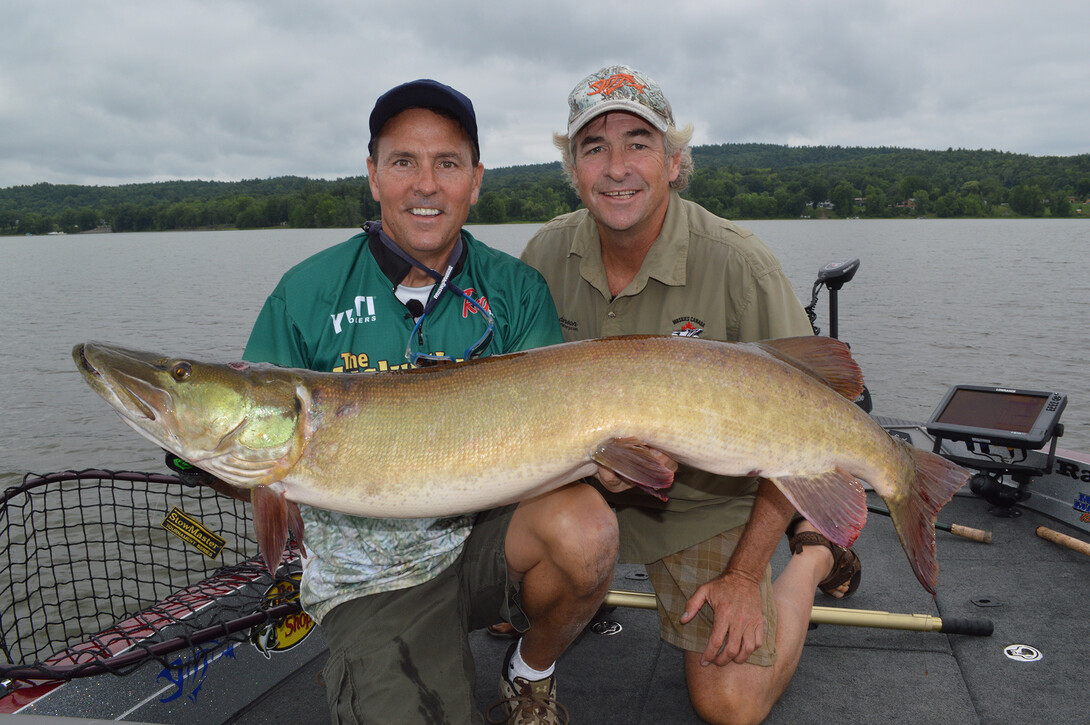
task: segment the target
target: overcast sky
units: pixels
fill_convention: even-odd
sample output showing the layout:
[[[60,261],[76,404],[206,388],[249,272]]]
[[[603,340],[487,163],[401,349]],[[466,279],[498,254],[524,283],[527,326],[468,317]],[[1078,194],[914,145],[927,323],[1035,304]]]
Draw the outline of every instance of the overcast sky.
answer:
[[[592,0],[447,2],[315,0],[72,0],[4,0],[0,5],[0,187],[40,182],[108,185],[178,179],[230,180],[291,175],[332,178],[365,174],[367,118],[376,97],[395,84],[420,77],[434,77],[468,94],[476,106],[486,168],[558,160],[549,135],[566,124],[566,96],[577,81],[602,65],[626,62],[660,82],[680,123],[694,123],[696,144],[733,142],[992,149],[1037,155],[1070,155],[1090,152],[1090,5],[1083,0],[948,0],[807,2],[726,0],[596,2]]]

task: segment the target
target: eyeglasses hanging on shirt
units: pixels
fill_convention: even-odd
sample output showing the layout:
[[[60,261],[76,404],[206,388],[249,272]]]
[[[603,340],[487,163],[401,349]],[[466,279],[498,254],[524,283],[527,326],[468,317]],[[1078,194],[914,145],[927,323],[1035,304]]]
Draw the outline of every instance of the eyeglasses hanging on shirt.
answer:
[[[462,359],[467,360],[479,355],[491,340],[495,330],[495,320],[491,312],[450,280],[454,269],[454,265],[461,256],[463,244],[460,236],[450,258],[451,262],[443,274],[423,264],[408,254],[383,231],[381,222],[369,221],[363,225],[364,231],[371,235],[376,235],[384,246],[411,265],[421,270],[434,279],[436,284],[423,311],[418,318],[410,336],[406,349],[405,356],[409,363],[415,366],[433,365],[442,362],[454,362],[455,358],[449,355],[440,355],[412,350],[413,340],[418,340],[418,344],[422,344],[422,324],[429,313],[448,289],[459,295],[476,311],[481,314],[486,323],[486,329],[478,341],[465,350]]]

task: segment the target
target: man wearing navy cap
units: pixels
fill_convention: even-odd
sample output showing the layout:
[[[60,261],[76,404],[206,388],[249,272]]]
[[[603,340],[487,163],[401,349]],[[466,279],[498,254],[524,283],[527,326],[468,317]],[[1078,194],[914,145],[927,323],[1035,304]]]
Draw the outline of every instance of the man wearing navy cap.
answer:
[[[301,585],[302,606],[321,625],[331,652],[324,673],[333,722],[464,723],[482,721],[473,697],[473,660],[467,632],[503,619],[524,633],[507,654],[500,677],[501,707],[512,723],[557,723],[566,720],[557,700],[553,664],[589,621],[607,593],[617,546],[616,519],[598,492],[586,484],[576,484],[526,502],[473,515],[403,520],[365,518],[302,506],[306,548]],[[518,260],[481,244],[462,228],[479,192],[482,176],[476,118],[470,100],[455,89],[428,79],[396,86],[378,99],[370,117],[368,179],[373,196],[381,205],[381,222],[368,222],[361,233],[304,261],[286,273],[261,310],[244,353],[245,360],[346,373],[384,371],[521,350],[561,341],[555,306],[539,274]],[[390,438],[415,439],[422,457],[428,454],[425,430],[394,427]]]

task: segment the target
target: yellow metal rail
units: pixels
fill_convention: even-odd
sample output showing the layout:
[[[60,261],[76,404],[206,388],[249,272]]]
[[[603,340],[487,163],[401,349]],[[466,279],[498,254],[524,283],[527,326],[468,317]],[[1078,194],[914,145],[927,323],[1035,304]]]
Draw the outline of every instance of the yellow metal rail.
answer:
[[[881,611],[831,607],[813,606],[810,622],[817,624],[827,624],[916,631],[989,636],[992,632],[993,626],[990,620],[974,620],[948,619],[944,622],[942,618],[924,614],[904,614]],[[657,601],[655,593],[621,590],[610,590],[604,601],[604,606],[649,609],[657,609]]]

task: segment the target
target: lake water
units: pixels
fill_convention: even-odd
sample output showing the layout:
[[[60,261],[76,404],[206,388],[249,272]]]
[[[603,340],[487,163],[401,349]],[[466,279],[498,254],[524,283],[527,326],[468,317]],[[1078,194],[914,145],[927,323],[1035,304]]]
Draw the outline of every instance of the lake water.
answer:
[[[817,270],[829,260],[859,256],[861,269],[839,295],[840,337],[851,343],[874,397],[875,413],[925,420],[951,383],[974,383],[1059,391],[1070,395],[1061,447],[1090,451],[1090,384],[1086,362],[1090,348],[1090,223],[1079,220],[1011,220],[813,221],[756,221],[747,224],[776,251],[803,304],[808,303]],[[239,358],[258,310],[284,270],[314,252],[349,237],[354,230],[272,230],[0,238],[0,486],[17,484],[24,474],[96,467],[162,471],[162,455],[126,427],[83,382],[69,354],[74,344],[88,340],[106,340],[132,347],[224,361]],[[470,227],[481,240],[517,255],[538,226],[534,225]],[[828,292],[823,290],[817,323],[827,332]]]

